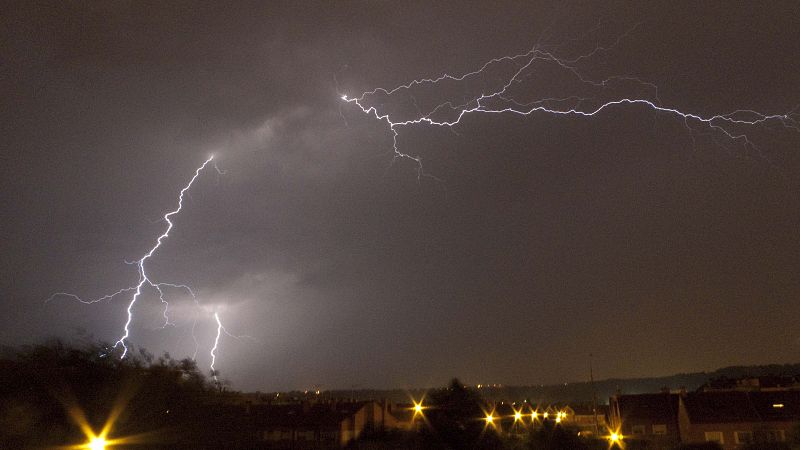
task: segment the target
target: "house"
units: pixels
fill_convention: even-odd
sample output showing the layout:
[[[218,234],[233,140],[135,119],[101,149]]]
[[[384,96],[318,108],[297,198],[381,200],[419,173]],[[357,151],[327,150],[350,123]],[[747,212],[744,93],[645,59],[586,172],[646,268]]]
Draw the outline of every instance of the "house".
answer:
[[[608,405],[596,405],[596,409],[592,403],[576,403],[565,408],[566,415],[565,419],[566,423],[579,429],[582,435],[589,436],[604,432],[607,428],[606,417],[608,413]]]
[[[642,441],[648,443],[647,448],[656,450],[673,448],[676,444],[680,443],[682,437],[678,419],[678,415],[680,404],[680,394],[665,392],[654,394],[620,395],[612,396],[610,400],[609,426],[612,431],[622,434],[629,441]]]
[[[734,390],[736,391],[713,391],[690,393],[681,397],[679,416],[682,437],[684,443],[718,442],[725,450],[732,450],[753,442],[786,442],[800,421],[800,391],[789,390],[749,391]]]
[[[249,410],[249,420],[266,448],[285,449],[330,449],[343,447],[369,429],[394,429],[411,427],[392,414],[389,402],[364,401],[354,402],[342,402],[332,401],[328,402],[252,406]]]

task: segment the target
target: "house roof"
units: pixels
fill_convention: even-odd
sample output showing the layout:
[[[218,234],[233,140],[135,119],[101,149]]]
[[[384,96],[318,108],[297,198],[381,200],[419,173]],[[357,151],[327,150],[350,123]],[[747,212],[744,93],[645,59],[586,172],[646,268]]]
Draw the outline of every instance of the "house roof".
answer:
[[[787,421],[800,420],[800,391],[768,391],[766,392],[752,392],[750,396],[752,403],[762,420],[767,421]]]
[[[725,392],[703,392],[687,394],[684,401],[690,421],[694,423],[746,422],[755,422],[759,421],[758,415],[751,403],[747,392],[735,391],[727,391]]]
[[[580,415],[589,416],[594,414],[594,405],[591,403],[577,403],[569,405],[575,415]],[[608,411],[608,405],[598,404],[596,407],[596,413],[600,416],[605,415]]]
[[[758,422],[767,421],[793,421],[800,420],[800,391],[776,391],[772,392],[752,391],[726,391],[722,392],[699,392],[687,394],[684,401],[690,421],[694,423]]]
[[[267,427],[323,427],[338,426],[342,421],[358,412],[367,402],[349,402],[347,403],[321,403],[310,405],[297,404],[279,405],[263,405],[253,406],[250,413],[253,421]]]
[[[659,393],[657,394],[622,395],[617,397],[620,413],[624,421],[631,420],[676,421],[679,402],[679,394]]]

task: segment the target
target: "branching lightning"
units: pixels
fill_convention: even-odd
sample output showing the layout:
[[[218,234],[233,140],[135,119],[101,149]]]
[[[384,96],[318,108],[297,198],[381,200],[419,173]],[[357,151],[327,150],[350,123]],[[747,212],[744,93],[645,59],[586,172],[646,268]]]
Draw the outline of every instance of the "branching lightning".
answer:
[[[216,352],[218,347],[221,334],[224,328],[219,318],[219,314],[215,312],[214,317],[217,324],[217,330],[215,338],[214,344],[210,352],[211,358],[210,368],[212,375],[217,382],[218,380],[215,368],[216,358]]]
[[[356,97],[341,95],[341,100],[356,105],[364,113],[386,123],[391,131],[394,159],[409,159],[417,165],[418,176],[431,176],[424,172],[421,157],[401,150],[398,144],[400,129],[417,125],[453,128],[468,114],[513,114],[527,116],[537,113],[556,115],[591,117],[617,106],[639,105],[676,118],[691,132],[698,132],[701,128],[760,152],[745,130],[770,122],[800,132],[796,110],[781,114],[764,113],[750,109],[739,109],[728,113],[704,115],[665,105],[659,100],[657,85],[633,76],[612,76],[597,80],[584,74],[581,65],[599,54],[612,50],[626,36],[637,27],[633,27],[608,47],[597,46],[589,52],[572,58],[557,57],[554,52],[538,45],[523,53],[498,57],[489,60],[475,70],[456,75],[445,73],[437,77],[416,79],[392,88],[375,88]],[[537,73],[537,69],[557,71],[561,79],[573,84],[576,92],[568,95],[551,95],[526,98],[530,93],[517,88]],[[440,89],[437,94],[446,98],[442,101],[436,100],[427,108],[421,110],[414,91]],[[400,113],[387,111],[392,102],[399,95],[406,95],[415,108],[407,108]],[[462,93],[469,89],[468,83],[483,83],[483,90],[470,96]],[[452,84],[459,86],[459,100],[448,99],[447,90]],[[621,95],[615,92],[647,92],[648,95]],[[549,86],[535,86],[537,90],[546,91]]]
[[[218,313],[214,312],[214,316],[217,326],[216,334],[213,346],[210,351],[211,359],[210,367],[212,375],[215,381],[218,381],[217,373],[215,368],[216,358],[216,353],[218,349],[221,336],[223,333],[227,336],[237,340],[248,339],[254,341],[256,340],[254,338],[245,335],[239,336],[231,334],[222,324]]]
[[[197,313],[195,315],[191,330],[195,346],[193,359],[196,359],[199,346],[195,333],[196,324],[200,314],[200,304],[194,291],[189,285],[154,281],[152,275],[148,273],[146,263],[153,256],[170,234],[174,226],[172,218],[182,211],[184,198],[196,180],[207,166],[213,161],[214,157],[210,156],[201,166],[197,168],[189,181],[180,191],[176,208],[163,215],[162,219],[167,225],[165,230],[157,237],[154,245],[139,259],[135,261],[124,261],[128,264],[136,266],[139,276],[138,281],[135,285],[123,288],[115,292],[93,299],[86,300],[72,293],[61,292],[53,294],[47,301],[51,300],[57,297],[68,297],[85,304],[92,304],[105,301],[109,301],[118,296],[133,292],[126,309],[127,315],[122,334],[113,345],[113,349],[122,348],[121,359],[126,356],[129,349],[126,343],[131,333],[130,329],[134,315],[134,307],[143,293],[143,289],[150,287],[157,293],[159,299],[163,305],[163,321],[162,328],[174,325],[170,317],[170,305],[166,297],[165,289],[173,289],[182,290],[188,293],[194,301]],[[217,326],[217,335],[210,353],[211,359],[211,369],[216,381],[216,376],[214,367],[220,334],[223,329],[226,334],[230,335],[223,327],[218,314],[214,312],[214,316]],[[225,174],[214,163],[212,163],[218,174]]]

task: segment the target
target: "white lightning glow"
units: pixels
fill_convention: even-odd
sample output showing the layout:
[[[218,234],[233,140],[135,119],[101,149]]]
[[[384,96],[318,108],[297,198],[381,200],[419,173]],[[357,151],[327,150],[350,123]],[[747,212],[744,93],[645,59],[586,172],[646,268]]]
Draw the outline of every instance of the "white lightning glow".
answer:
[[[215,368],[216,358],[216,352],[218,347],[221,334],[224,328],[219,318],[218,313],[213,314],[217,324],[217,330],[213,346],[210,352],[211,356],[211,361],[210,366],[212,375],[217,382],[218,380]]]
[[[256,340],[249,336],[239,336],[231,334],[223,325],[218,313],[215,311],[214,316],[217,326],[216,334],[213,346],[210,351],[211,359],[210,369],[213,377],[216,382],[218,379],[215,367],[220,338],[223,333],[227,336],[237,340],[248,339],[254,341]]]
[[[130,328],[134,315],[134,306],[142,294],[144,288],[150,287],[157,292],[159,298],[163,305],[163,328],[174,324],[170,318],[170,305],[166,298],[165,289],[177,289],[186,291],[194,301],[196,312],[191,329],[192,338],[195,344],[193,359],[196,359],[199,346],[195,330],[201,310],[197,297],[193,289],[187,285],[153,281],[152,276],[147,272],[146,263],[156,252],[168,237],[174,226],[171,218],[181,212],[185,196],[202,172],[214,159],[213,154],[197,168],[188,183],[180,190],[176,208],[163,215],[162,219],[167,225],[165,230],[157,237],[154,245],[139,259],[135,261],[124,261],[128,264],[135,265],[140,276],[136,285],[123,288],[115,292],[94,299],[86,300],[74,294],[62,292],[53,294],[47,301],[51,300],[57,297],[67,297],[85,304],[92,304],[104,301],[109,301],[120,295],[133,292],[126,309],[127,316],[121,337],[115,342],[113,348],[122,347],[121,359],[125,357],[129,349],[126,343],[131,333]],[[211,371],[215,371],[214,367],[220,334],[224,329],[221,324],[219,317],[215,312],[214,317],[218,326],[216,338],[211,353]],[[219,174],[224,174],[214,162],[213,166]]]
[[[580,64],[602,52],[611,51],[634,27],[608,47],[597,46],[590,52],[570,59],[557,57],[552,51],[547,51],[537,46],[523,53],[498,57],[489,60],[475,70],[456,75],[444,74],[437,77],[417,79],[392,88],[375,88],[356,97],[340,95],[342,101],[356,105],[364,113],[386,123],[392,134],[392,147],[395,159],[408,159],[415,162],[420,176],[424,175],[421,157],[400,150],[398,146],[399,128],[417,125],[452,128],[469,114],[512,114],[527,116],[537,113],[556,115],[591,117],[617,106],[641,105],[656,112],[672,116],[682,121],[689,132],[697,131],[697,126],[702,126],[744,146],[758,150],[753,142],[743,129],[773,122],[796,131],[800,131],[795,110],[782,114],[770,114],[748,109],[739,109],[728,113],[704,115],[663,105],[658,96],[658,88],[654,84],[633,76],[613,76],[600,80],[594,80],[583,74],[579,68]],[[548,96],[520,99],[525,94],[512,92],[534,74],[539,67],[554,69],[562,73],[563,79],[575,83],[581,94],[556,97]],[[498,77],[497,72],[503,70],[510,72],[491,88],[473,96],[466,95],[457,101],[446,100],[422,111],[412,93],[413,89],[426,89],[426,93],[440,85],[445,91],[451,83],[464,83],[461,93],[468,88],[467,82],[480,81],[485,86]],[[407,94],[416,108],[416,112],[391,113],[386,110],[393,95]],[[650,92],[650,95],[636,96],[619,95],[609,100],[609,91],[613,88],[620,90],[624,84],[634,85],[632,90]],[[592,95],[584,95],[587,90],[594,91]],[[547,86],[536,86],[544,91]]]
[[[127,319],[124,326],[124,334],[115,342],[114,347],[122,346],[124,350],[121,357],[124,358],[129,348],[125,345],[125,341],[130,335],[130,327],[133,317],[132,309],[142,292],[142,288],[146,283],[159,291],[162,302],[167,303],[163,297],[163,293],[159,284],[151,281],[148,277],[145,267],[145,263],[158,249],[168,236],[174,225],[170,218],[181,211],[183,204],[184,195],[190,189],[192,185],[206,165],[213,160],[213,154],[197,169],[187,185],[181,190],[178,199],[178,205],[176,209],[165,214],[163,218],[168,224],[166,230],[157,238],[154,246],[141,258],[137,262],[140,278],[139,282],[136,286],[136,290],[129,303],[127,309]],[[165,326],[170,324],[168,316],[168,303],[164,310]]]

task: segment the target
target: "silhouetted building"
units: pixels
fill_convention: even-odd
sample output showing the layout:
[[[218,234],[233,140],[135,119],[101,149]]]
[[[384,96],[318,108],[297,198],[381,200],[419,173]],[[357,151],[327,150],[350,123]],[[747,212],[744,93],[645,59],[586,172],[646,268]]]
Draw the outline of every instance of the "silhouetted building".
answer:
[[[411,425],[394,416],[391,411],[393,407],[387,402],[364,401],[356,402],[343,402],[332,401],[321,403],[313,403],[305,402],[297,404],[261,405],[249,407],[249,419],[266,448],[287,449],[326,449],[343,447],[361,435],[365,430],[406,429]]]
[[[566,414],[565,421],[566,423],[579,429],[583,435],[589,436],[597,434],[602,435],[607,428],[607,424],[606,419],[609,409],[607,405],[597,405],[596,410],[593,404],[589,403],[577,403],[565,407],[563,410]]]
[[[610,398],[610,426],[612,430],[619,432],[629,441],[646,441],[650,449],[670,449],[681,442],[681,430],[679,426],[678,416],[680,405],[680,394],[670,393],[659,393],[657,394],[617,395]]]
[[[611,429],[620,431],[627,441],[639,441],[649,449],[669,449],[679,443],[692,444],[716,442],[726,450],[733,450],[751,443],[786,442],[800,422],[800,391],[788,389],[746,390],[716,390],[687,393],[670,393],[627,395],[618,395],[611,398],[610,409]]]
[[[690,393],[682,397],[679,419],[685,443],[717,442],[725,449],[736,449],[745,444],[767,442],[786,442],[792,431],[800,422],[800,392],[791,390],[777,391],[726,391]]]

